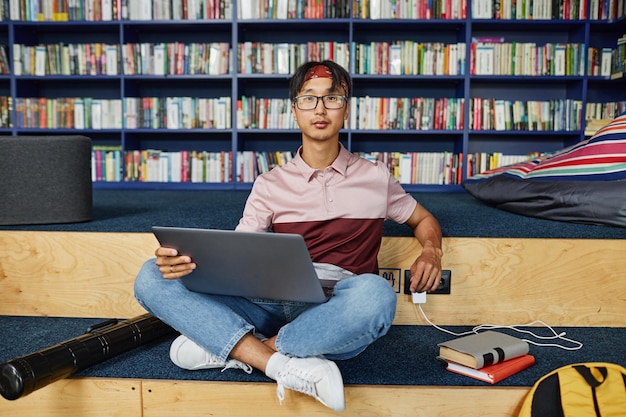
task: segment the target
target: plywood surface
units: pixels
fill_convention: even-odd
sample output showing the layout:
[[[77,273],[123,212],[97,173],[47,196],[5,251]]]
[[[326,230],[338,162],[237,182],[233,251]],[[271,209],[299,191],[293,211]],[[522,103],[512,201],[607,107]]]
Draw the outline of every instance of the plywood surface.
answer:
[[[141,381],[129,379],[91,379],[66,379],[55,382],[26,396],[10,402],[0,396],[0,415],[4,417],[87,417],[142,417]]]
[[[452,293],[448,295],[430,295],[424,309],[430,319],[441,325],[471,325],[493,322],[498,323],[521,324],[540,319],[554,326],[626,326],[626,280],[623,276],[626,241],[619,240],[445,238],[444,243],[444,268],[452,270]],[[0,314],[81,317],[131,317],[145,313],[133,297],[133,280],[142,263],[153,255],[157,242],[151,234],[137,233],[44,232],[0,231]],[[419,252],[419,244],[412,238],[384,238],[379,260],[381,268],[397,269],[401,279],[402,271],[408,269]],[[425,324],[424,320],[406,295],[400,293],[395,324]],[[396,281],[395,285],[402,292],[402,281]]]
[[[0,416],[72,417],[163,417],[182,416],[189,417],[222,416],[250,417],[311,416],[334,416],[338,415],[309,396],[289,390],[285,390],[285,398],[281,406],[276,395],[276,383],[246,383],[86,378],[71,378],[56,382],[18,400],[10,401],[0,398]],[[349,417],[427,417],[516,417],[520,404],[529,389],[524,387],[466,387],[360,386],[345,386],[346,410],[339,415]]]
[[[554,326],[626,326],[626,280],[623,276],[626,242],[619,240],[524,239],[445,238],[444,243],[444,268],[452,270],[452,295],[429,295],[424,310],[432,321],[441,325],[520,324],[540,319]],[[131,317],[145,313],[133,298],[133,280],[143,261],[151,257],[157,242],[151,234],[113,233],[0,231],[0,315],[19,315],[83,317]],[[288,391],[282,405],[278,403],[275,384],[83,378],[72,378],[56,382],[17,401],[0,400],[0,416],[76,417],[81,416],[167,417],[174,416],[322,416],[335,414],[308,396]],[[372,416],[515,417],[528,388],[489,387],[346,386],[347,416]],[[412,238],[384,238],[379,260],[380,266],[399,272],[394,283],[401,291],[403,271],[409,268],[421,248]],[[407,295],[400,294],[395,324],[426,324]]]
[[[143,261],[152,255],[156,246],[156,239],[150,234],[71,232],[22,232],[0,231],[0,285],[1,291],[0,314],[9,315],[57,316],[74,317],[132,317],[146,312],[134,300],[132,282]]]
[[[287,390],[281,406],[276,395],[276,384],[255,384],[207,383],[187,381],[144,381],[143,387],[144,409],[144,417],[165,417],[183,415],[187,417],[212,415],[221,416],[255,417],[306,416],[336,416],[337,414],[306,395]],[[350,417],[387,417],[391,416],[398,417],[432,416],[445,417],[505,417],[517,415],[519,405],[529,388],[511,388],[477,387],[460,389],[452,387],[383,386],[347,386],[345,390],[346,400],[346,410],[339,415]],[[468,407],[468,404],[481,404],[477,407]]]
[[[623,273],[626,262],[626,241],[619,240],[547,239],[487,239],[455,238],[444,240],[444,268],[452,270],[452,295],[429,295],[423,308],[431,320],[440,324],[454,324],[473,325],[485,323],[501,324],[504,320],[509,324],[523,324],[539,319],[552,325],[565,326],[607,326],[626,327],[626,279]],[[420,248],[412,239],[398,238],[387,240],[380,264],[398,264],[405,268],[409,267],[408,261]],[[396,321],[403,324],[426,323],[406,295],[399,305]]]

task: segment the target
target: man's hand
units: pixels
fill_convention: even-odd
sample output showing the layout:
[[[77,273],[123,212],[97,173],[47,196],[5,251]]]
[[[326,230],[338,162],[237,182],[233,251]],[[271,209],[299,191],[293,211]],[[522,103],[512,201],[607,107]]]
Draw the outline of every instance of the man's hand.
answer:
[[[410,288],[411,292],[417,292],[432,291],[438,288],[441,278],[442,270],[441,263],[442,253],[441,249],[435,248],[431,246],[423,249],[422,253],[418,257],[411,267],[411,281]]]
[[[418,203],[407,223],[413,230],[415,236],[422,246],[422,252],[418,257],[411,267],[411,279],[410,288],[411,292],[434,291],[439,285],[441,278],[442,265],[441,261],[443,256],[442,245],[442,238],[441,229],[438,222],[431,213]]]
[[[155,249],[156,263],[164,278],[169,279],[177,279],[189,274],[196,268],[196,264],[192,262],[191,258],[188,256],[179,256],[177,249],[162,247]]]

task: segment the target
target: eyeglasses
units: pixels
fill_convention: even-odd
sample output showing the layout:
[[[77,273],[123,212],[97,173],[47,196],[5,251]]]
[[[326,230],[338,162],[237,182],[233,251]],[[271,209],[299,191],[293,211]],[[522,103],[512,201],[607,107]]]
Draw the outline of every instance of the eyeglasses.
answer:
[[[293,101],[296,105],[298,109],[303,110],[312,110],[316,108],[320,99],[322,99],[323,104],[326,109],[340,109],[344,107],[346,102],[347,98],[346,96],[334,94],[320,96],[306,95],[295,97]]]

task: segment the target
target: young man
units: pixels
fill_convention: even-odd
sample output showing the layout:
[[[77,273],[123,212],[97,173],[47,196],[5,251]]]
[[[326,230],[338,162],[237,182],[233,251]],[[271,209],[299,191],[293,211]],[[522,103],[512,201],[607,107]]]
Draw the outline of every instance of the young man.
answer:
[[[257,177],[236,230],[302,234],[319,274],[339,280],[330,299],[325,303],[317,304],[202,294],[188,291],[177,279],[194,271],[195,263],[187,256],[181,256],[173,249],[161,247],[156,250],[156,259],[145,263],[136,280],[135,296],[146,309],[181,333],[171,346],[170,357],[175,364],[186,369],[196,369],[236,367],[251,372],[252,366],[278,382],[278,398],[283,401],[284,387],[306,393],[337,412],[345,407],[342,376],[334,361],[354,357],[387,332],[394,318],[397,297],[391,286],[378,275],[377,257],[385,218],[407,224],[423,247],[412,266],[411,291],[418,292],[436,289],[441,276],[441,232],[437,220],[401,187],[385,167],[350,154],[339,142],[339,132],[348,116],[351,85],[349,73],[332,61],[306,63],[299,68],[289,82],[293,116],[302,132],[302,144],[293,161]]]

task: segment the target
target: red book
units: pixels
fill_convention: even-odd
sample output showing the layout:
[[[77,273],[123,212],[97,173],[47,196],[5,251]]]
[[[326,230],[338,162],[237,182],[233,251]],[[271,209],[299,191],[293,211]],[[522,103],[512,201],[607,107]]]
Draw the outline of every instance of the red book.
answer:
[[[463,375],[494,384],[533,365],[536,362],[534,356],[528,354],[492,365],[477,369],[469,367],[452,362],[447,362],[447,370]]]

